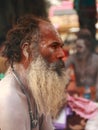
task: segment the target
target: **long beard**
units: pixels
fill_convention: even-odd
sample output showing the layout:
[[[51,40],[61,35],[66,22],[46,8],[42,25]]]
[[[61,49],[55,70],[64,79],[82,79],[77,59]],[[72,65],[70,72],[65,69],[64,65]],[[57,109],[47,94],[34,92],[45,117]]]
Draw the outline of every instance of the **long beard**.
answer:
[[[32,92],[32,96],[33,96],[37,105],[37,107],[39,114],[43,114],[50,115],[54,118],[58,115],[58,113],[63,106],[65,105],[66,101],[66,85],[68,84],[69,78],[69,77],[65,71],[65,70],[58,67],[58,69],[53,69],[55,68],[53,64],[49,66],[47,64],[41,56],[40,56],[34,61],[33,61],[30,67],[28,77],[29,85]],[[59,72],[58,70],[59,68]]]

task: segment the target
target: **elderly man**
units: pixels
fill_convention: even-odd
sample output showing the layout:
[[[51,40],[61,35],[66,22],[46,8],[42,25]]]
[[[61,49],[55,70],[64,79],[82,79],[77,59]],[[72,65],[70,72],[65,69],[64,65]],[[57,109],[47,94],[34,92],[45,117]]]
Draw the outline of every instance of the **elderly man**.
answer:
[[[36,18],[31,15],[29,16],[25,16],[19,19],[16,25],[8,32],[5,43],[4,55],[6,56],[10,64],[8,71],[5,76],[0,83],[0,130],[34,130],[53,130],[53,128],[50,117],[51,116],[55,118],[59,111],[61,107],[65,104],[66,100],[65,86],[66,86],[68,80],[65,73],[64,68],[64,64],[62,60],[64,56],[64,52],[62,48],[63,44],[61,39],[56,31],[52,25],[48,20]]]
[[[97,102],[98,100],[98,55],[95,54],[92,50],[92,40],[93,42],[91,35],[89,31],[85,29],[81,30],[80,30],[77,35],[76,46],[76,48],[77,52],[69,57],[65,62],[65,64],[66,68],[70,66],[71,65],[73,65],[73,68],[75,73],[77,88],[81,95],[84,94],[85,88],[87,86],[91,89],[92,93],[92,99],[96,100]],[[96,94],[95,93],[96,90]],[[96,95],[96,97],[94,96]]]

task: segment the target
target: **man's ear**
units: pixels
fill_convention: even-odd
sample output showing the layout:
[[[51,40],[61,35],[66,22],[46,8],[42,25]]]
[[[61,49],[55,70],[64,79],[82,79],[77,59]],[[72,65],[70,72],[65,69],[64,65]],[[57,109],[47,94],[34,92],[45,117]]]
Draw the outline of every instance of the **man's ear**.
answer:
[[[22,46],[22,51],[23,55],[27,60],[29,57],[30,51],[30,47],[29,43],[25,42]]]
[[[22,52],[22,61],[21,61],[25,68],[27,68],[30,62],[30,51],[31,53],[30,48],[30,44],[26,42],[21,46]]]

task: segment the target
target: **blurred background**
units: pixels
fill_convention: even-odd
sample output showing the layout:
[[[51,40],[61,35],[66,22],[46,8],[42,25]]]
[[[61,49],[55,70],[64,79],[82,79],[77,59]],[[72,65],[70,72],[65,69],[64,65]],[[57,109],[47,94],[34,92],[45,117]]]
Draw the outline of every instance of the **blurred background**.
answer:
[[[84,3],[83,3],[86,8],[86,11],[84,7],[84,14],[85,13],[87,12],[87,7],[89,8],[89,6],[92,7],[88,10],[91,10],[88,12],[91,12],[92,9],[95,11],[96,10],[93,15],[97,15],[93,17],[96,17],[96,21],[97,19],[98,7],[98,0],[84,0],[86,1],[82,0],[56,0],[52,1],[54,0],[48,0],[51,4],[48,11],[50,20],[51,20],[55,27],[57,28],[61,35],[64,40],[66,33],[73,33],[79,31],[80,26],[79,23],[79,17],[77,12],[77,8],[78,8],[80,9],[78,10],[83,10],[83,9],[81,9],[80,5],[78,5],[78,4],[78,1],[84,1]],[[97,33],[98,26],[97,20],[96,22],[95,23],[96,31]],[[76,6],[79,6],[75,8],[74,7],[75,1],[77,2],[76,4],[77,4]],[[96,33],[95,37],[98,39],[98,34]],[[96,3],[96,7],[94,7],[95,2]],[[85,17],[83,17],[81,18],[85,20]],[[94,9],[92,8],[95,8],[96,9]],[[92,15],[91,13],[90,15]]]
[[[50,4],[50,5],[48,9],[48,16],[51,21],[55,27],[59,32],[63,41],[64,41],[65,45],[67,45],[66,48],[68,47],[72,53],[75,48],[75,46],[74,42],[76,38],[76,36],[75,34],[81,29],[86,28],[84,29],[89,29],[89,31],[91,31],[94,41],[93,43],[92,43],[94,47],[96,52],[98,53],[98,0],[48,0]]]
[[[5,36],[7,32],[11,27],[17,20],[19,17],[25,14],[31,14],[31,13],[40,17],[49,17],[49,18],[55,27],[59,32],[63,40],[67,37],[69,33],[73,35],[76,32],[82,27],[85,27],[90,28],[94,35],[94,37],[98,39],[98,33],[97,35],[98,25],[97,20],[98,4],[98,0],[39,0],[0,0],[0,45],[3,43],[1,42],[5,40]],[[82,25],[80,25],[80,24],[82,20]],[[93,27],[94,25],[95,27],[95,28]],[[83,18],[80,18],[81,17]]]
[[[63,40],[66,36],[66,33],[73,33],[78,31],[81,26],[79,22],[81,21],[80,18],[81,17],[82,17],[82,21],[84,22],[82,26],[88,27],[88,28],[95,26],[97,32],[98,28],[97,18],[98,6],[98,0],[0,0],[0,44],[5,38],[5,36],[7,32],[16,21],[19,17],[25,14],[31,13],[36,15],[40,17],[49,17],[49,18],[59,32]],[[96,39],[98,39],[98,37],[97,33],[95,34],[94,33]],[[95,24],[94,25],[90,23],[89,21]],[[95,19],[95,21],[91,21],[93,19]],[[89,27],[87,25],[89,22]],[[82,15],[79,14],[82,12]],[[92,32],[94,32],[93,30]],[[88,22],[85,22],[86,21]]]
[[[62,0],[64,1],[60,0],[54,0],[54,2],[51,1],[53,0],[50,0],[51,6],[49,7],[48,14],[50,19],[54,25],[55,27],[59,32],[63,40],[65,39],[65,38],[68,34],[69,33],[73,33],[78,31],[79,29],[79,25],[78,16],[76,10],[74,8],[73,4],[73,0]]]

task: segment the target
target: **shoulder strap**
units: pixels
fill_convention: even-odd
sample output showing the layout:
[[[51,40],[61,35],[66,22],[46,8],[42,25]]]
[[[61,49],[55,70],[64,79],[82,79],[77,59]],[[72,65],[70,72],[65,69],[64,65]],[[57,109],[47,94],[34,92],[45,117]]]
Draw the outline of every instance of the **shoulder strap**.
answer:
[[[30,118],[31,128],[32,130],[32,128],[36,128],[38,124],[38,113],[36,104],[34,102],[34,108],[35,106],[34,110],[34,114],[32,111],[32,109],[31,105],[32,107],[29,95],[26,90],[25,87],[19,78],[17,74],[13,68],[12,67],[13,74],[15,78],[19,84],[22,91],[25,95],[26,96],[28,105]]]

